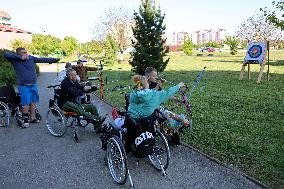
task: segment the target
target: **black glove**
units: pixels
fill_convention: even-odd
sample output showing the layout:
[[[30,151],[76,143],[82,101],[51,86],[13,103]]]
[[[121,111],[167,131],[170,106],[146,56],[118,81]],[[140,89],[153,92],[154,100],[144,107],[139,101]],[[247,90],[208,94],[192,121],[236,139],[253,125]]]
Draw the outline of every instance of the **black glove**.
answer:
[[[90,90],[90,92],[93,92],[97,90],[98,88],[96,86],[92,86]]]

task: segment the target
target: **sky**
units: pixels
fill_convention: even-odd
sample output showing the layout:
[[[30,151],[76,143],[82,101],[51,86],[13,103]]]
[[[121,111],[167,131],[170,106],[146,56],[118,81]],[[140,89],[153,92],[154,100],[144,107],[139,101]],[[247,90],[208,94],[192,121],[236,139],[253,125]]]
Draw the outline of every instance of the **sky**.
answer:
[[[0,0],[0,10],[5,10],[12,16],[12,25],[36,33],[43,33],[52,35],[62,39],[65,36],[73,36],[81,42],[85,42],[90,40],[94,37],[93,30],[98,19],[104,12],[110,8],[123,6],[133,12],[138,11],[141,0],[24,0]],[[272,9],[271,0],[157,0],[158,4],[165,15],[166,33],[171,33],[177,31],[191,32],[196,30],[205,29],[211,29],[222,28],[228,30],[232,35],[238,25],[254,14],[258,13],[260,8],[267,7]]]

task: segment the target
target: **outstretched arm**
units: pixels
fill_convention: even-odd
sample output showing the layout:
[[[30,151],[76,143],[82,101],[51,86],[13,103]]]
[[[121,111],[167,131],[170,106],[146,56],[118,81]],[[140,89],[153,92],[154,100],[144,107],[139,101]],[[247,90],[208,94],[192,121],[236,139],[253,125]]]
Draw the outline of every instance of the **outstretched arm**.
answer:
[[[185,86],[186,85],[182,82],[179,83],[179,84],[168,89],[167,90],[157,91],[154,90],[156,94],[155,96],[158,97],[158,100],[160,104],[164,102],[174,95],[180,88]]]
[[[99,69],[96,67],[85,67],[86,69],[86,71],[97,71]]]
[[[7,53],[4,53],[4,57],[9,61],[14,60],[23,60],[22,57],[14,53],[9,52],[5,52]]]
[[[49,64],[57,62],[61,59],[57,58],[39,58],[32,56],[32,58],[33,58],[35,63],[51,63]]]

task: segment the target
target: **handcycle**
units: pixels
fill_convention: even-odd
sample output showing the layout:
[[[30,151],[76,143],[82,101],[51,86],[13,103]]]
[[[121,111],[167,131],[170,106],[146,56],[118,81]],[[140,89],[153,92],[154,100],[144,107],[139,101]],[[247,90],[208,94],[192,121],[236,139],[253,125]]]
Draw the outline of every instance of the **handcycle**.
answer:
[[[0,125],[3,127],[10,126],[12,116],[15,117],[17,125],[21,128],[24,123],[23,124],[22,113],[22,106],[20,103],[21,99],[20,98],[20,94],[16,92],[13,86],[11,85],[7,85],[0,87]],[[35,111],[36,119],[41,120],[41,116],[37,108]]]
[[[138,160],[142,158],[148,158],[150,162],[154,167],[156,169],[166,175],[166,169],[168,168],[170,160],[170,152],[168,143],[166,138],[160,131],[156,129],[155,124],[157,117],[156,111],[150,116],[146,118],[136,119],[131,118],[127,113],[127,109],[129,102],[129,96],[125,95],[126,102],[125,111],[120,111],[116,108],[113,108],[113,119],[119,118],[120,119],[124,119],[125,121],[122,127],[118,128],[114,125],[110,123],[109,125],[104,125],[103,133],[101,137],[102,143],[102,149],[106,150],[106,156],[105,160],[108,166],[111,176],[116,183],[121,184],[125,184],[128,178],[130,182],[131,186],[134,186],[128,165],[127,156],[127,152],[132,152]]]
[[[99,120],[91,119],[86,118],[85,116],[81,116],[74,112],[66,111],[63,110],[61,106],[62,106],[62,102],[61,98],[62,92],[60,86],[61,85],[50,85],[46,88],[52,88],[54,92],[53,99],[52,97],[49,101],[49,106],[46,117],[46,124],[47,128],[51,135],[58,137],[60,137],[64,135],[67,129],[67,127],[69,127],[73,128],[73,135],[75,142],[79,142],[79,137],[77,127],[75,126],[85,127],[90,123],[94,125],[94,128],[99,122],[100,124]],[[69,121],[71,121],[70,125]]]
[[[184,106],[186,110],[186,113],[189,124],[188,126],[184,126],[184,125],[178,128],[177,133],[175,133],[173,128],[169,127],[166,122],[167,118],[160,109],[157,110],[159,115],[159,119],[158,119],[156,127],[167,137],[170,143],[175,144],[179,142],[180,136],[180,134],[188,130],[191,135],[192,131],[192,106],[189,101],[191,95],[194,91],[202,76],[205,71],[206,67],[204,67],[199,74],[193,85],[189,95],[187,93],[189,90],[188,84],[187,86],[186,84],[184,88],[180,90],[181,98],[177,104],[173,107],[168,110],[171,111],[177,108],[177,107]],[[174,133],[178,135],[179,136],[174,136]],[[166,109],[163,106],[162,109]]]

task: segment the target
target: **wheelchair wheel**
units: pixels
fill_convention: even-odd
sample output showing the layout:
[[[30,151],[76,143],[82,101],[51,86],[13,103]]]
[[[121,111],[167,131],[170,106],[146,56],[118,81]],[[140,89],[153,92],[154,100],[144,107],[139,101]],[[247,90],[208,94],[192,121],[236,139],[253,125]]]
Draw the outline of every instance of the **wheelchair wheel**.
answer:
[[[119,184],[125,184],[127,177],[128,171],[127,164],[126,153],[122,142],[120,138],[116,136],[112,136],[108,141],[107,146],[107,161],[110,173],[115,182]]]
[[[168,168],[170,157],[170,152],[167,140],[165,136],[159,131],[157,130],[154,136],[155,140],[155,145],[153,149],[153,154],[148,156],[151,163],[157,170],[162,171],[166,170]]]
[[[65,118],[63,114],[59,108],[55,107],[50,107],[47,113],[46,121],[46,125],[50,133],[54,136],[55,136],[59,137],[64,135],[67,127],[65,122]]]
[[[5,103],[0,101],[0,127],[6,127],[10,125],[10,112],[9,108]]]

